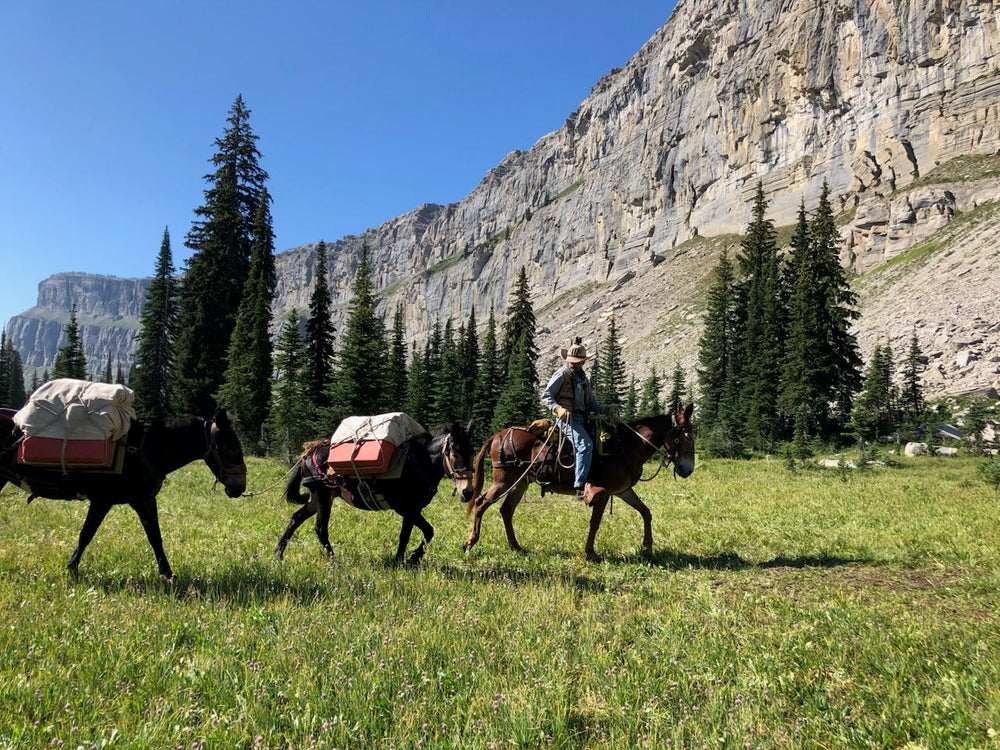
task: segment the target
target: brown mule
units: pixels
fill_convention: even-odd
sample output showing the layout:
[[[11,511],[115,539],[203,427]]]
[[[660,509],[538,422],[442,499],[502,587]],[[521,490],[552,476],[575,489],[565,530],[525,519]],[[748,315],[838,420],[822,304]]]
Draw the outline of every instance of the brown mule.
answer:
[[[679,405],[675,414],[641,418],[630,423],[618,422],[614,425],[607,455],[595,455],[589,478],[588,497],[592,512],[585,550],[588,559],[599,559],[593,547],[609,497],[615,494],[640,514],[644,524],[642,555],[647,558],[652,555],[651,512],[632,488],[640,479],[645,462],[657,451],[664,450],[664,461],[674,463],[674,474],[686,478],[692,473],[695,463],[691,416],[694,404],[685,407]],[[542,456],[546,451],[546,441],[524,427],[511,427],[496,433],[486,440],[475,459],[474,495],[465,508],[473,517],[472,529],[463,549],[469,551],[480,538],[482,516],[492,504],[502,500],[500,511],[510,549],[522,551],[516,538],[512,522],[513,515],[530,482],[539,482],[538,470],[543,467]],[[567,466],[557,462],[554,476],[541,478],[546,491],[575,496],[572,463]],[[485,457],[488,453],[492,464],[492,484],[483,494]]]

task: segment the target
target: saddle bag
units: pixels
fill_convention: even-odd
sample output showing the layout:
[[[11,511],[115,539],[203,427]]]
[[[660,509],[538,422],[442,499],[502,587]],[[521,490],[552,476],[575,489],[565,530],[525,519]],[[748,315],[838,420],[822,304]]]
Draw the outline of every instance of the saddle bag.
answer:
[[[109,438],[104,440],[92,439],[71,439],[25,436],[17,448],[16,462],[21,465],[45,468],[111,468],[115,461],[117,441]]]
[[[389,471],[398,447],[413,437],[427,431],[421,425],[404,413],[395,412],[369,417],[350,417],[342,421],[331,437],[326,473],[357,477],[384,474]]]

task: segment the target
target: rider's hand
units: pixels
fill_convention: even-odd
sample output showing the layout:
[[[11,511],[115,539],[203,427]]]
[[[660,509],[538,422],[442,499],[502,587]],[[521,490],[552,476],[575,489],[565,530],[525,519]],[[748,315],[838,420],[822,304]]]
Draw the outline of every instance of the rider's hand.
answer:
[[[562,421],[568,421],[570,414],[569,410],[561,406],[557,406],[553,409],[553,413],[556,419]]]

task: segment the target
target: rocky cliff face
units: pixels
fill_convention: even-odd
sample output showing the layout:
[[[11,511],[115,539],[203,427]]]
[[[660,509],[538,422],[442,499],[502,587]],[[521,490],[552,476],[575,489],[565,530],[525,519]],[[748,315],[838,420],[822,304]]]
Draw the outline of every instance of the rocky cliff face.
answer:
[[[343,321],[362,242],[371,249],[375,283],[386,318],[402,303],[408,332],[419,341],[437,319],[465,319],[474,306],[481,322],[493,307],[500,315],[521,266],[528,271],[547,367],[572,334],[599,343],[612,310],[625,334],[625,355],[641,376],[650,365],[667,372],[678,362],[693,377],[705,279],[720,249],[746,228],[753,189],[760,179],[769,201],[769,214],[778,225],[791,224],[802,201],[810,209],[825,181],[840,208],[854,213],[844,230],[844,260],[859,272],[871,272],[928,238],[969,207],[996,199],[996,185],[952,180],[918,190],[904,190],[938,166],[960,156],[993,154],[1000,146],[1000,7],[975,0],[715,0],[686,0],[626,66],[605,76],[559,130],[543,137],[529,150],[511,152],[463,201],[447,206],[425,205],[363,234],[330,243],[330,281],[338,327]],[[281,252],[276,320],[293,306],[306,310],[313,282],[315,246]],[[859,332],[865,347],[888,331],[912,330],[917,321],[864,310]],[[890,284],[864,303],[872,306],[904,291]],[[921,345],[927,352],[941,336],[928,321]],[[953,313],[941,299],[935,319],[948,320]],[[937,272],[953,276],[961,271],[942,264]],[[972,377],[997,379],[987,368]]]

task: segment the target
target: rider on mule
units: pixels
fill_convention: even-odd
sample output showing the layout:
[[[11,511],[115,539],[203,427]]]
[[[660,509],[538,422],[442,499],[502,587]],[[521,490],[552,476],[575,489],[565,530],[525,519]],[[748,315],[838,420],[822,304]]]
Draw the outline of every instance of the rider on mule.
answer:
[[[589,357],[581,339],[577,337],[570,349],[563,348],[560,353],[565,363],[551,376],[541,395],[542,403],[552,411],[559,429],[570,439],[575,451],[575,465],[574,484],[577,498],[586,501],[588,497],[586,484],[593,457],[593,441],[587,430],[587,424],[592,413],[604,413],[614,417],[616,409],[611,405],[603,406],[595,399],[590,381],[582,367]]]

